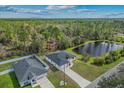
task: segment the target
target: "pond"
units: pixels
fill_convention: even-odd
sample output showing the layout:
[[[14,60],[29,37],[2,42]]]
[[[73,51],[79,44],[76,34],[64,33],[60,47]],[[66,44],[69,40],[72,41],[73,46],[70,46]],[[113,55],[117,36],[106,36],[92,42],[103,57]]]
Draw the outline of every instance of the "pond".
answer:
[[[117,44],[112,42],[102,41],[104,42],[98,41],[100,42],[95,42],[86,44],[79,47],[73,49],[73,51],[77,53],[84,54],[84,55],[87,54],[94,57],[103,55],[104,54],[108,52],[117,50],[118,49],[123,48],[123,45]]]

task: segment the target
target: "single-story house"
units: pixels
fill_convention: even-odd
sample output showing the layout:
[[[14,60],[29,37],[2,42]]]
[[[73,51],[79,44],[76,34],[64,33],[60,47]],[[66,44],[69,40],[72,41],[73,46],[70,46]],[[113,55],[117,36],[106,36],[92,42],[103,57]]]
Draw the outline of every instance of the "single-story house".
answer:
[[[26,58],[26,57],[23,59],[17,61],[13,64],[15,73],[18,81],[21,87],[25,86],[29,84],[34,85],[32,84],[36,84],[36,81],[41,78],[47,75],[48,69],[49,67],[41,60],[35,55],[31,55],[33,56],[30,56]]]
[[[75,60],[75,56],[64,51],[58,51],[60,52],[56,52],[51,54],[46,55],[46,59],[45,57],[46,60],[57,68],[61,70],[65,69],[63,68],[71,67],[73,64],[73,60]]]

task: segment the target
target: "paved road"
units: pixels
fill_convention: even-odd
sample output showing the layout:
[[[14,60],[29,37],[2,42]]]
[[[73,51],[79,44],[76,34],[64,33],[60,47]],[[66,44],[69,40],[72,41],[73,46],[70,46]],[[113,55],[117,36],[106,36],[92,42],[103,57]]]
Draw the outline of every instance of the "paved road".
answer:
[[[37,82],[40,86],[42,88],[54,88],[54,85],[46,78],[48,77],[44,77],[38,80],[37,81]]]
[[[98,82],[104,78],[102,77],[108,77],[113,75],[114,74],[118,73],[118,66],[119,68],[120,64],[124,64],[124,61],[120,63],[114,67],[103,74],[101,75],[97,78],[89,85],[88,84],[87,88],[95,88],[99,87]]]
[[[9,60],[0,62],[0,65],[10,63],[20,60],[24,59],[25,58],[31,57],[33,55],[31,55],[27,56],[18,58],[16,58]]]
[[[3,75],[14,71],[13,67],[12,69],[5,70],[1,72],[0,71],[0,75]]]
[[[90,84],[91,82],[85,79],[77,73],[70,69],[71,68],[66,68],[65,71],[66,76],[67,75],[73,80],[81,87],[83,88]],[[64,70],[63,71],[64,73]]]

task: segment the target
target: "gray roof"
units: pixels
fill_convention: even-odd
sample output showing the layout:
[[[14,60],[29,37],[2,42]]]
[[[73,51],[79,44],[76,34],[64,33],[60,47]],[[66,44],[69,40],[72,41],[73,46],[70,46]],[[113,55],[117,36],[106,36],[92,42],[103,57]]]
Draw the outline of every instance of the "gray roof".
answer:
[[[46,70],[43,64],[36,59],[34,58],[26,58],[28,59],[24,59],[19,62],[18,62],[14,64],[13,64],[16,75],[19,82],[32,79],[34,76],[38,76],[42,74],[47,73],[48,70]]]
[[[66,60],[69,58],[70,60],[72,57],[72,60],[75,56],[66,52],[62,51],[54,53],[53,53],[45,56],[47,56],[47,57],[58,65],[61,66],[68,63],[70,61]]]

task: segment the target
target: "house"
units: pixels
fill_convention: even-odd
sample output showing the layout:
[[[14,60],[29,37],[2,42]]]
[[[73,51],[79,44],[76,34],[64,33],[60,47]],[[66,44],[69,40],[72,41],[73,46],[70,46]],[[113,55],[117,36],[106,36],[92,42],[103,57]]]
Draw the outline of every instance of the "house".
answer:
[[[21,87],[25,86],[29,84],[33,85],[31,86],[35,85],[37,80],[42,78],[47,75],[48,70],[48,66],[41,60],[35,55],[31,55],[33,56],[30,56],[26,58],[26,57],[23,59],[17,61],[13,64],[15,73],[18,81]]]
[[[74,59],[75,61],[75,56],[66,52],[62,51],[60,51],[58,52],[46,55],[46,58],[45,59],[50,63],[60,70],[63,70],[65,68],[71,67],[73,64]]]

